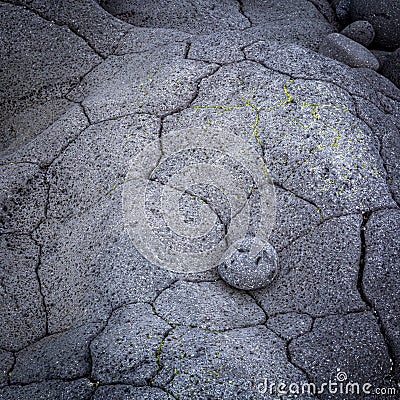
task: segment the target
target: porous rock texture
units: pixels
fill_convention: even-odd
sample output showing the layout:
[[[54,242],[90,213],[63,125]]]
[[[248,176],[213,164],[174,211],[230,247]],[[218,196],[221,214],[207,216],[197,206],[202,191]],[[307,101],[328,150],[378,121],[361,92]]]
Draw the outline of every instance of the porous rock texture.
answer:
[[[399,144],[400,92],[392,83],[368,68],[351,68],[317,53],[320,42],[335,30],[320,10],[322,1],[205,0],[177,2],[162,1],[12,1],[0,2],[1,86],[0,97],[2,125],[1,158],[0,378],[0,399],[221,399],[272,399],[278,394],[265,391],[265,382],[322,383],[339,377],[338,369],[346,373],[350,381],[397,388],[400,357],[399,318],[399,227],[400,183]],[[269,288],[247,292],[234,289],[222,282],[214,269],[196,274],[174,273],[148,261],[139,253],[125,229],[122,209],[123,187],[133,156],[156,139],[161,143],[169,132],[192,127],[227,130],[250,143],[264,159],[275,186],[276,218],[269,240],[279,253],[280,273]],[[326,392],[319,399],[338,398]],[[301,394],[302,399],[317,398],[311,394]]]

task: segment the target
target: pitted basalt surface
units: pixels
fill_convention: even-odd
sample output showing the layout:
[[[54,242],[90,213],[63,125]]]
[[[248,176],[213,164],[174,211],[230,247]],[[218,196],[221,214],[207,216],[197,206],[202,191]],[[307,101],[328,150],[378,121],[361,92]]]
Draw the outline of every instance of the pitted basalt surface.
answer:
[[[0,224],[0,400],[199,399],[274,399],[278,394],[268,392],[267,383],[321,384],[345,373],[350,382],[397,389],[391,400],[397,399],[400,360],[398,288],[400,177],[399,151],[400,89],[373,70],[352,68],[316,53],[325,36],[335,31],[330,6],[326,0],[267,1],[241,0],[151,1],[8,0],[0,2],[0,109],[2,114]],[[207,132],[203,139],[222,132],[231,134],[224,160],[240,152],[243,141],[262,159],[265,170],[260,187],[271,177],[275,188],[275,223],[267,239],[278,252],[280,272],[269,287],[254,291],[238,291],[223,283],[212,265],[200,265],[196,273],[151,262],[135,244],[135,225],[126,226],[122,197],[132,168],[148,169],[150,159],[135,159],[152,142],[155,165],[145,178],[172,191],[181,189],[179,180],[166,180],[187,162],[175,155],[166,162],[162,157],[169,135],[181,131],[190,152],[195,138],[190,132]],[[210,180],[227,172],[205,174],[210,163],[204,162],[190,177],[190,187],[167,215],[172,226],[183,224],[196,240],[185,242],[187,249],[208,249],[222,236],[229,248],[229,221],[246,226],[240,212],[230,216],[226,192],[210,186]],[[203,240],[195,222],[205,213],[221,228],[218,235]],[[317,395],[297,394],[300,399],[340,400],[336,393]],[[250,186],[247,194],[229,205],[245,204],[257,190]],[[159,216],[148,191],[147,215]],[[211,151],[193,150],[197,162]],[[241,180],[227,186],[228,195],[234,193]],[[251,214],[254,224],[264,216],[257,210]],[[229,163],[243,172],[237,158]],[[145,195],[133,199],[144,203]]]

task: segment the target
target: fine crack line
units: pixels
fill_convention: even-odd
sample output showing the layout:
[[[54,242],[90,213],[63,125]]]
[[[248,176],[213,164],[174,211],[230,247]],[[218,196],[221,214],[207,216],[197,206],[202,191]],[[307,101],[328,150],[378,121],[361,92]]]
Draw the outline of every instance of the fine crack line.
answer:
[[[249,16],[245,14],[244,9],[244,7],[243,0],[238,0],[239,6],[239,11],[242,16],[249,22],[250,26],[247,28],[251,28],[253,25],[253,23]]]
[[[11,386],[11,377],[16,364],[16,356],[15,352],[11,352],[13,359],[13,360],[12,364],[10,368],[7,372],[7,385]]]
[[[188,59],[189,54],[191,46],[191,42],[189,41],[187,41],[185,45],[184,55],[184,59]]]
[[[285,345],[286,357],[289,363],[292,365],[297,369],[303,373],[306,378],[308,383],[311,384],[315,381],[311,378],[311,377],[308,371],[294,362],[292,358],[292,355],[290,351],[290,346],[294,339],[289,339],[289,340],[285,342]],[[317,394],[313,394],[315,399],[319,399],[319,397]],[[310,330],[310,331],[305,334],[312,332],[313,326],[313,324]]]
[[[29,4],[22,4],[18,2],[14,3],[9,3],[8,1],[4,1],[15,6],[28,10],[45,21],[63,28],[64,27],[68,28],[71,32],[85,42],[85,43],[96,55],[104,60],[107,58],[103,55],[89,43],[89,42],[75,27],[70,24],[66,23],[62,23],[58,21],[54,20],[52,20],[44,15],[43,13],[29,6]]]
[[[314,207],[317,211],[321,220],[324,221],[324,216],[321,208],[312,200],[296,193],[293,191],[285,187],[282,183],[275,180],[273,182],[274,186],[275,186],[285,191],[290,193],[296,197],[304,201]]]
[[[40,276],[40,268],[42,263],[41,259],[42,257],[42,253],[43,245],[39,243],[39,250],[38,261],[35,270],[35,272],[37,279],[39,287],[39,291],[40,293],[45,314],[45,335],[47,336],[49,332],[49,322],[48,311],[45,296],[43,290],[43,285]]]
[[[366,294],[364,286],[364,277],[366,260],[367,250],[366,236],[365,234],[369,220],[373,212],[366,212],[362,214],[363,220],[360,227],[360,233],[361,245],[359,265],[359,270],[357,284],[357,288],[359,293],[362,300],[372,312],[376,320],[381,334],[384,340],[386,346],[389,359],[391,364],[391,368],[389,372],[389,377],[393,379],[395,371],[398,368],[395,364],[395,352],[393,348],[390,340],[388,337],[381,318],[378,312],[375,308],[373,303]]]

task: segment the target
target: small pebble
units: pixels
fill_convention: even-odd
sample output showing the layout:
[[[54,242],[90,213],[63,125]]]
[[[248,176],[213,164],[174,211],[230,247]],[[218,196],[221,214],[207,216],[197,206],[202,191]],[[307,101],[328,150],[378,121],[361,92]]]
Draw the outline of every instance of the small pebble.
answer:
[[[373,26],[367,21],[355,21],[342,30],[341,33],[347,37],[366,47],[370,45],[374,39],[375,33]]]
[[[252,237],[247,237],[232,245],[228,250],[218,268],[218,272],[222,279],[231,286],[243,290],[252,290],[264,288],[271,284],[277,275],[278,271],[278,257],[274,248],[271,244]]]
[[[351,39],[339,33],[332,33],[326,36],[319,49],[319,53],[348,65],[351,67],[362,68],[369,68],[376,71],[379,69],[379,63],[375,56],[365,47]]]

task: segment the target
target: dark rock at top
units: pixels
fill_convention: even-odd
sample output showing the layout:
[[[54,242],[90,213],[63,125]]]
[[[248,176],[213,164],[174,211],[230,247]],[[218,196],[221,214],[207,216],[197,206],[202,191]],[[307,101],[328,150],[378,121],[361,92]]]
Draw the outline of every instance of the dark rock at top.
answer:
[[[385,58],[385,62],[384,60],[380,73],[383,75],[393,82],[396,86],[400,88],[400,48],[395,51],[389,56]]]
[[[336,14],[338,19],[343,25],[347,25],[350,21],[350,14],[351,0],[341,0],[337,3],[336,8]]]
[[[376,57],[379,62],[381,68],[391,56],[393,52],[389,51],[381,50],[375,50],[373,49],[369,51]]]
[[[341,34],[342,34],[366,47],[368,47],[372,42],[375,36],[375,32],[373,26],[367,21],[355,21],[342,30]]]
[[[350,12],[352,21],[363,20],[369,21],[375,29],[375,38],[373,44],[379,47],[394,50],[400,46],[400,2],[397,0],[351,0]]]

